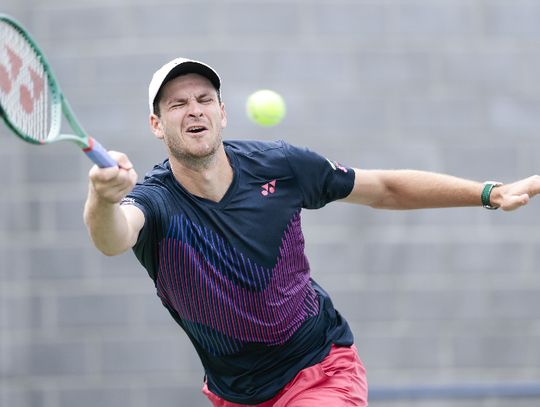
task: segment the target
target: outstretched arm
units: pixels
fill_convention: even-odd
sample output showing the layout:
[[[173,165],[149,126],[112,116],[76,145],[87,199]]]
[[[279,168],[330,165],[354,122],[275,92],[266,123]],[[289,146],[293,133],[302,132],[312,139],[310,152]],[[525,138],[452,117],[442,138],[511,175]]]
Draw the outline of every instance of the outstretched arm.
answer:
[[[355,203],[367,205],[375,208],[394,209],[409,209],[478,206],[482,204],[481,197],[483,187],[482,183],[442,174],[412,170],[365,170],[355,169],[355,183],[353,189],[345,201]],[[510,184],[501,185],[491,191],[490,201],[491,205],[507,211],[516,209],[528,203],[530,198],[540,193],[540,176],[535,175]]]
[[[134,206],[128,205],[120,206],[120,201],[132,189],[136,182],[137,176],[128,158],[123,154],[115,152],[110,152],[111,156],[119,163],[118,167],[108,168],[100,168],[93,166],[89,173],[89,189],[84,211],[84,220],[95,246],[103,253],[110,256],[122,253],[132,247],[136,242],[139,233],[144,224],[144,216],[141,210]]]

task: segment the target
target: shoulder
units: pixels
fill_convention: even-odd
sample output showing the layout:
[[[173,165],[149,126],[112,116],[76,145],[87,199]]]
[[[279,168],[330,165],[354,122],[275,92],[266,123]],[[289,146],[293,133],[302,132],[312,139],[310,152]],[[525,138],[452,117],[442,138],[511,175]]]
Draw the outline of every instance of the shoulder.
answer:
[[[263,141],[245,140],[237,141],[230,141],[224,142],[226,151],[230,158],[232,158],[233,165],[250,173],[263,174],[275,174],[276,177],[288,173],[290,169],[289,163],[287,157],[286,144],[283,140],[271,141]]]
[[[225,148],[237,154],[242,154],[247,156],[260,155],[270,155],[273,153],[282,156],[292,157],[301,156],[312,156],[314,155],[319,156],[319,154],[306,147],[294,145],[282,140],[267,141],[251,140],[231,140],[229,141],[224,141]]]
[[[167,182],[167,180],[171,178],[172,174],[168,159],[163,160],[165,161],[155,165],[152,169],[145,174],[142,184],[162,183]]]
[[[169,191],[171,188],[172,173],[167,159],[161,163],[154,166],[151,170],[147,172],[142,180],[138,182],[135,186],[126,196],[121,202],[122,205],[129,204],[139,206],[140,210],[147,207],[156,207],[151,203],[154,203],[158,200],[164,200],[169,194],[165,191]]]
[[[237,154],[247,155],[245,156],[255,155],[263,153],[268,153],[273,151],[277,152],[282,151],[285,147],[287,143],[282,140],[269,141],[253,140],[228,140],[224,142],[225,148]]]

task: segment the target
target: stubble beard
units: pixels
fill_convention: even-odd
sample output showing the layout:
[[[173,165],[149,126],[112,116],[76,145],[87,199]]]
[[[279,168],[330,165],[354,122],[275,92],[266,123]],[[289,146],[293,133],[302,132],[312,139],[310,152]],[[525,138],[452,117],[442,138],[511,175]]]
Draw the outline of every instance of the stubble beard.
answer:
[[[211,143],[202,151],[193,152],[186,148],[184,143],[174,137],[167,140],[167,146],[170,156],[183,165],[194,170],[208,168],[216,158],[216,155],[222,142],[222,137],[220,130]]]

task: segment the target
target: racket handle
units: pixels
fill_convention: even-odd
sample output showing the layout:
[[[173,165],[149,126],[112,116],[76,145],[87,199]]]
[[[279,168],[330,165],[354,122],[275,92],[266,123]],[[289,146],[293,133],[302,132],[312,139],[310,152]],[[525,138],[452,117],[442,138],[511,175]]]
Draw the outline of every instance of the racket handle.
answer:
[[[119,164],[111,157],[105,149],[98,141],[91,137],[88,137],[88,147],[84,148],[83,151],[91,160],[101,168],[115,167]]]

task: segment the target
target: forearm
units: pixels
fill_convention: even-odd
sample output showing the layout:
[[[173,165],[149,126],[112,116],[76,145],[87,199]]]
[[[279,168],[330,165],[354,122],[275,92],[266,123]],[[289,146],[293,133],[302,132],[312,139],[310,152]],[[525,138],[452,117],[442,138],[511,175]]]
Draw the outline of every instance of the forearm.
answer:
[[[481,206],[482,183],[436,173],[412,170],[379,170],[361,171],[357,170],[354,192],[350,201],[367,204],[375,208],[394,209],[411,209],[475,206]]]
[[[125,154],[112,151],[108,152],[118,163],[117,167],[100,168],[94,165],[89,172],[89,187],[88,194],[84,209],[84,221],[88,229],[91,238],[97,248],[106,255],[115,255],[124,252],[135,244],[139,232],[144,224],[144,216],[141,210],[133,206],[120,206],[120,202],[133,188],[137,180],[137,175],[131,163]]]
[[[395,209],[409,209],[477,206],[481,205],[481,192],[483,187],[482,183],[463,179],[447,175],[435,173],[410,170],[401,170],[388,172],[382,175],[387,189],[380,207]]]
[[[118,203],[111,203],[99,199],[97,195],[90,185],[90,189],[84,210],[84,220],[94,245],[104,254],[110,256],[119,254],[129,249],[134,244],[130,240],[130,226],[124,213]]]

